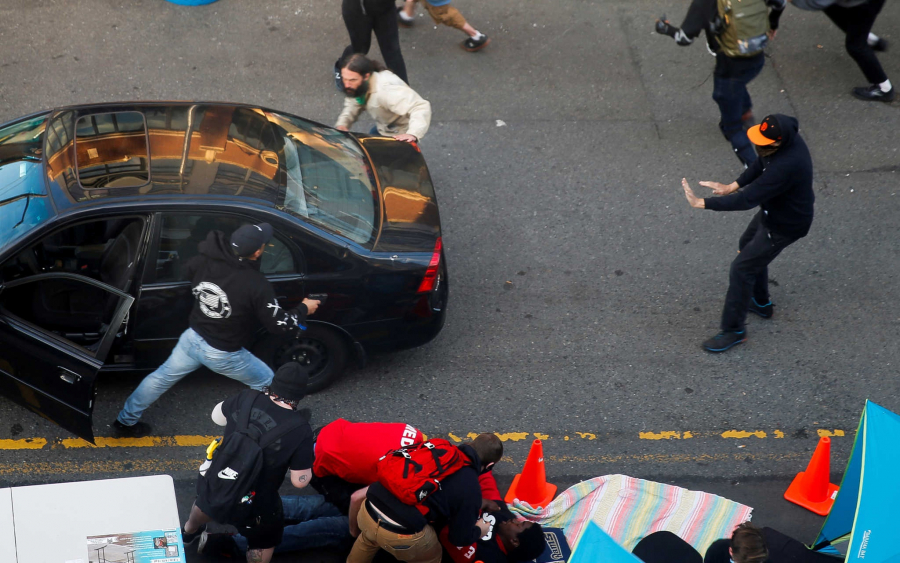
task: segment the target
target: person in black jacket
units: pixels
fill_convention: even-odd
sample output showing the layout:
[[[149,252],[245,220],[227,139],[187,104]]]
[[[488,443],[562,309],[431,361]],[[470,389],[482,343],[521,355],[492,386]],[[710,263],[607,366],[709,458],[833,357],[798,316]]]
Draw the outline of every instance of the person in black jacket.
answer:
[[[722,352],[746,340],[745,318],[748,310],[764,318],[771,318],[775,309],[768,294],[768,266],[787,246],[807,235],[813,219],[815,198],[812,185],[813,169],[810,154],[806,144],[800,136],[798,122],[795,118],[779,114],[766,116],[761,124],[748,129],[748,135],[755,145],[760,158],[733,183],[726,185],[716,182],[699,182],[720,197],[703,199],[696,197],[686,179],[681,180],[685,195],[691,207],[721,211],[741,211],[761,207],[739,240],[739,253],[730,266],[730,280],[721,322],[721,332],[703,343],[704,348],[711,352]]]
[[[485,505],[478,476],[489,469],[502,458],[503,444],[495,434],[482,433],[471,442],[458,447],[470,462],[444,479],[439,489],[425,499],[421,505],[406,505],[378,482],[356,492],[351,497],[350,518],[351,534],[357,537],[346,563],[370,563],[379,549],[383,549],[399,560],[409,563],[440,563],[442,556],[442,548],[434,527],[447,526],[447,538],[454,546],[469,546],[491,531],[491,523],[481,518],[481,509]]]
[[[336,83],[340,83],[340,62],[345,60],[354,53],[368,54],[371,46],[371,36],[374,31],[386,67],[405,82],[408,83],[407,71],[400,47],[397,8],[394,0],[342,0],[342,16],[350,37],[351,44],[346,47],[340,59],[335,65]]]
[[[713,97],[720,110],[719,129],[731,144],[734,152],[745,167],[750,166],[757,158],[744,129],[744,124],[753,122],[752,101],[746,86],[761,72],[765,61],[763,49],[765,43],[757,45],[758,50],[746,56],[728,56],[722,51],[717,34],[722,29],[718,11],[717,0],[693,0],[680,29],[672,26],[666,21],[657,21],[656,30],[660,33],[673,37],[679,46],[690,45],[701,32],[705,30],[708,50],[716,56]],[[774,38],[778,27],[780,17],[786,5],[786,0],[761,0],[769,7],[769,38]]]
[[[215,372],[240,381],[257,390],[261,390],[272,382],[274,374],[271,368],[246,349],[260,324],[273,334],[295,329],[305,329],[304,323],[307,315],[315,312],[320,301],[306,299],[295,309],[285,311],[275,297],[273,288],[256,264],[274,233],[269,223],[245,225],[237,229],[229,239],[220,231],[211,231],[199,247],[199,254],[188,262],[186,272],[192,283],[192,292],[196,300],[189,318],[189,327],[181,336],[170,356],[162,366],[146,377],[129,397],[113,425],[118,435],[138,437],[150,434],[150,425],[139,421],[143,412],[173,385],[202,365]]]

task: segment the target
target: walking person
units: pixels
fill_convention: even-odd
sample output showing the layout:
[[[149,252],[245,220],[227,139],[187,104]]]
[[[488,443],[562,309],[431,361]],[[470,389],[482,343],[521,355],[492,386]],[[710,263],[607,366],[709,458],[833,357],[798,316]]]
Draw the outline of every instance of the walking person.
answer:
[[[408,83],[406,66],[401,52],[395,0],[342,0],[342,16],[352,42],[344,50],[341,60],[345,60],[354,53],[367,54],[371,47],[371,36],[374,32],[387,68],[404,82]]]
[[[807,235],[813,219],[815,198],[812,185],[813,167],[807,145],[800,136],[798,123],[795,118],[780,114],[766,116],[761,124],[750,128],[747,133],[761,157],[733,182],[727,185],[716,182],[699,182],[719,197],[701,199],[696,196],[686,180],[682,179],[684,193],[691,207],[719,211],[741,211],[761,207],[739,240],[739,254],[731,264],[728,290],[722,314],[720,332],[702,344],[708,352],[723,352],[747,340],[745,321],[748,310],[766,319],[773,317],[774,308],[768,293],[768,265],[789,245]]]
[[[392,72],[386,69],[379,63],[359,54],[353,54],[341,62],[340,66],[345,95],[344,106],[335,126],[338,130],[348,131],[364,110],[375,120],[376,124],[371,133],[394,137],[398,141],[415,142],[423,138],[429,128],[431,117],[431,105]]]
[[[887,50],[887,41],[871,32],[875,21],[885,3],[885,0],[789,0],[797,7],[805,10],[816,11],[821,10],[846,34],[845,47],[847,52],[860,68],[870,85],[865,87],[857,87],[853,89],[853,95],[860,100],[890,102],[896,97],[894,89],[875,53]]]
[[[761,71],[765,63],[764,50],[768,40],[775,37],[780,17],[786,5],[786,0],[745,0],[738,11],[732,8],[732,0],[693,0],[681,28],[671,26],[667,21],[657,20],[656,32],[671,36],[679,46],[690,45],[701,32],[705,30],[708,49],[715,54],[714,85],[712,96],[720,111],[719,128],[727,140],[731,143],[733,150],[746,169],[758,158],[745,132],[745,125],[753,123],[752,102],[747,86]]]
[[[114,431],[120,436],[141,437],[151,433],[150,425],[140,421],[143,412],[170,388],[187,375],[202,366],[259,390],[270,384],[274,375],[271,368],[244,347],[251,343],[259,326],[275,334],[304,327],[305,318],[316,311],[320,301],[305,299],[296,309],[284,310],[277,301],[271,284],[255,265],[273,235],[271,224],[243,225],[228,237],[220,231],[211,231],[204,242],[198,245],[199,253],[186,264],[186,274],[191,280],[195,300],[189,319],[189,328],[182,333],[176,346],[164,364],[146,377],[128,398],[113,424]]]
[[[485,35],[470,25],[456,7],[451,4],[451,0],[421,0],[432,19],[436,25],[445,25],[463,31],[468,37],[461,45],[467,52],[476,52],[487,46],[491,40]],[[405,0],[405,4],[398,14],[400,26],[412,27],[415,21],[416,3],[420,0]]]
[[[311,480],[314,450],[308,410],[300,411],[298,405],[305,395],[308,374],[298,362],[289,362],[280,367],[269,386],[260,391],[249,389],[216,405],[211,417],[217,425],[225,427],[221,444],[212,458],[212,464],[198,480],[198,495],[182,531],[184,544],[189,545],[202,536],[208,522],[213,521],[223,505],[228,506],[227,516],[219,523],[235,525],[246,547],[246,558],[249,563],[269,563],[276,548],[282,541],[285,527],[283,504],[278,491],[289,470],[291,484],[296,488],[305,488]],[[230,483],[234,483],[255,464],[253,459],[245,459],[239,454],[253,451],[246,448],[231,448],[229,439],[238,432],[238,439],[254,439],[262,455],[261,469],[243,498],[250,502],[238,501],[245,492],[227,489]],[[216,472],[218,455],[235,455],[221,471]],[[233,503],[224,503],[221,494],[229,490],[237,495]]]

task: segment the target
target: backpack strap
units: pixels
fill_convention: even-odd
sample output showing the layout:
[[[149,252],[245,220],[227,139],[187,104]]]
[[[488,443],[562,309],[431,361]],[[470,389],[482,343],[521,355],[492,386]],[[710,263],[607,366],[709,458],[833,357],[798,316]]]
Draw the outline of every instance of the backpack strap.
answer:
[[[263,434],[260,438],[258,442],[260,448],[263,449],[267,447],[288,433],[300,427],[308,421],[303,416],[300,416],[285,424],[279,424],[273,429]]]
[[[238,406],[239,419],[238,417],[236,431],[248,431],[253,405],[262,393],[254,390],[246,390]]]

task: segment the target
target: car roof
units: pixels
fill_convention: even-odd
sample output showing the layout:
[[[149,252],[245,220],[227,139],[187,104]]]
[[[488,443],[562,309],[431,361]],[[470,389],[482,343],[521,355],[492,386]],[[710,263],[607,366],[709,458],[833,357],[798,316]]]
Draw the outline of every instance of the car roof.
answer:
[[[277,154],[281,144],[263,109],[249,105],[217,102],[126,102],[119,103],[70,106],[54,110],[47,127],[45,172],[53,199],[60,211],[101,200],[106,201],[128,198],[176,200],[213,198],[250,199],[257,204],[275,205],[284,195]]]

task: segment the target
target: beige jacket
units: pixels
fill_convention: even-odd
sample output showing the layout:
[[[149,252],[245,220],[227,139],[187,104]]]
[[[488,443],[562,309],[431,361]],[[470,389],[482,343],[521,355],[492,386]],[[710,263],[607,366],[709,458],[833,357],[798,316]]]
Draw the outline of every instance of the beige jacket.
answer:
[[[349,128],[358,118],[363,109],[375,120],[380,135],[390,136],[406,133],[422,139],[428,130],[431,118],[431,105],[392,72],[386,70],[374,73],[370,76],[365,105],[359,104],[356,98],[347,97],[344,102],[344,108],[337,120],[336,127],[344,126]]]

